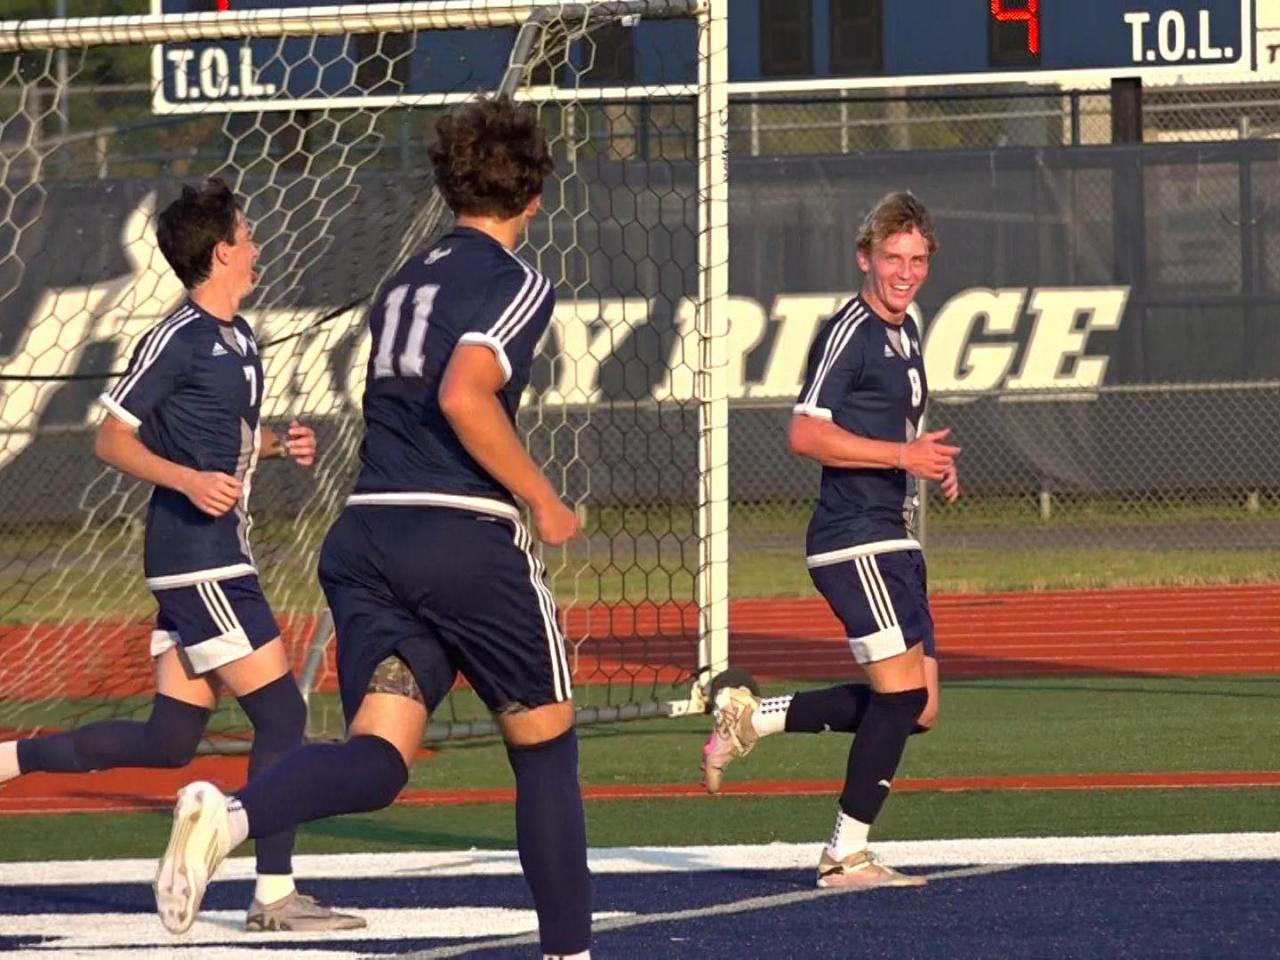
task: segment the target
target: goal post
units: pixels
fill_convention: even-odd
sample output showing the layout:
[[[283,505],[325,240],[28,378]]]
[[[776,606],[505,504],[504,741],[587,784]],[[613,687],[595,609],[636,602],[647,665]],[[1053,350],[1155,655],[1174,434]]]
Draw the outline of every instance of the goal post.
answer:
[[[328,624],[314,572],[319,544],[355,478],[361,432],[359,405],[368,345],[362,334],[365,306],[403,258],[441,232],[449,216],[425,169],[425,149],[438,111],[483,92],[506,92],[537,110],[557,160],[539,218],[519,252],[556,283],[558,306],[518,422],[532,453],[584,519],[583,538],[545,556],[562,614],[582,720],[680,713],[702,705],[696,684],[728,661],[727,301],[727,43],[724,0],[639,0],[593,3],[444,1],[0,22],[0,405],[0,736],[146,712],[152,680],[147,645],[154,605],[141,583],[141,528],[149,489],[93,462],[90,443],[97,415],[91,401],[121,370],[133,346],[183,295],[156,248],[152,217],[182,181],[219,174],[245,199],[261,250],[259,287],[241,309],[261,341],[267,380],[262,413],[268,425],[297,417],[315,425],[322,446],[313,471],[262,463],[253,474],[254,557],[309,699],[313,735],[340,734]],[[473,697],[459,689],[433,718],[432,738],[485,733],[493,728]],[[242,749],[247,723],[228,705],[214,717],[215,749]]]

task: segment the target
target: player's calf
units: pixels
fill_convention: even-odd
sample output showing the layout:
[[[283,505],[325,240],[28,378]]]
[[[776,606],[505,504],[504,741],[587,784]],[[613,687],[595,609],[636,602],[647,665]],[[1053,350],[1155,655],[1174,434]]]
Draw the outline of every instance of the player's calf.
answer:
[[[290,751],[303,743],[307,717],[306,707],[293,676],[287,673],[249,693],[238,697],[238,701],[253,726],[254,738],[250,755],[248,776],[250,783],[259,778]],[[294,891],[291,859],[295,833],[292,828],[273,835],[264,835],[254,848],[259,879],[255,897],[259,902],[274,902],[282,900]]]
[[[109,720],[86,725],[69,732],[15,741],[16,772],[80,773],[121,767],[176,768],[184,766],[191,761],[203,735],[210,710],[158,693],[153,703],[152,713],[146,722]]]
[[[591,937],[591,886],[586,853],[585,821],[578,777],[578,746],[575,729],[571,728],[547,742],[526,746],[508,745],[507,752],[516,780],[517,841],[524,873],[534,899],[543,954],[550,956],[587,956]]]
[[[310,744],[293,751],[261,776],[249,782],[231,802],[233,839],[237,844],[247,838],[266,837],[305,822],[336,815],[374,811],[390,805],[408,780],[408,770],[398,750],[380,736],[356,736],[343,744]]]
[[[888,795],[907,740],[927,702],[927,691],[922,688],[890,693],[873,691],[858,733],[850,750],[845,783],[832,836],[824,851],[818,878],[820,886],[843,885],[910,885],[910,881],[877,864],[866,856],[869,831]]]

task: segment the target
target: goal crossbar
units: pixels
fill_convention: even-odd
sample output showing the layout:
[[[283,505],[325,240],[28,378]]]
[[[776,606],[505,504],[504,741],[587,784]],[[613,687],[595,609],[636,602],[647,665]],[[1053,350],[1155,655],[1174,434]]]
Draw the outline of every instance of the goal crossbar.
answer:
[[[695,0],[622,0],[594,3],[561,3],[554,0],[491,0],[479,6],[472,0],[435,0],[431,2],[387,3],[207,13],[20,20],[0,24],[0,52],[19,52],[61,46],[84,46],[281,37],[290,34],[329,35],[471,28],[518,27],[532,20],[559,18],[617,20],[629,17],[652,19],[687,19],[703,13],[706,7]]]

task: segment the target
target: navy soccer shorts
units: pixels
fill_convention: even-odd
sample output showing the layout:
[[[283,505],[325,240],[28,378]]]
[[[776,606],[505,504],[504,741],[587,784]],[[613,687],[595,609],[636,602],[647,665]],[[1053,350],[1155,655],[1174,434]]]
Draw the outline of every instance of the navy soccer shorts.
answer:
[[[255,574],[154,590],[160,609],[151,642],[151,655],[155,658],[176,645],[194,674],[203,674],[240,659],[279,636],[280,630]]]
[[[460,672],[491,711],[503,712],[570,700],[572,692],[570,670],[542,562],[531,551],[531,536],[520,522],[452,507],[349,505],[328,532],[319,560],[319,578],[335,622],[339,683],[348,725],[362,702],[379,663],[396,655],[411,669],[428,711],[435,712]]]
[[[926,656],[936,657],[933,621],[927,597],[927,572],[922,552],[918,550],[901,550],[858,557],[838,563],[810,568],[811,578],[843,625],[854,657],[862,665],[897,655],[918,644],[923,644]]]

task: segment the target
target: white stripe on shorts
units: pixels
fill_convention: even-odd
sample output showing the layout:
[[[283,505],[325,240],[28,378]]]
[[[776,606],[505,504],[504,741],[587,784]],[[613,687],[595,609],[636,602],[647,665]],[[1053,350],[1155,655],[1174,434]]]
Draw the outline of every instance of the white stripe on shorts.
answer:
[[[203,582],[194,584],[215,625],[222,635],[234,632],[240,628],[232,609],[225,596],[215,582]]]
[[[879,570],[874,556],[855,557],[855,565],[869,604],[880,630],[884,630],[899,625],[890,596]]]
[[[544,566],[531,548],[532,539],[528,530],[521,521],[516,521],[514,525],[515,544],[525,555],[547,638],[555,695],[558,702],[566,701],[572,696],[572,682],[563,637],[557,624],[554,600],[544,578]]]
[[[856,661],[861,664],[879,661],[906,651],[905,640],[896,615],[889,592],[880,572],[874,555],[855,557],[854,563],[870,609],[878,627],[877,632],[864,636],[847,638]]]

